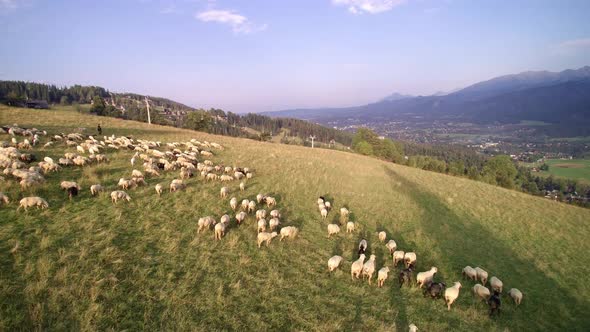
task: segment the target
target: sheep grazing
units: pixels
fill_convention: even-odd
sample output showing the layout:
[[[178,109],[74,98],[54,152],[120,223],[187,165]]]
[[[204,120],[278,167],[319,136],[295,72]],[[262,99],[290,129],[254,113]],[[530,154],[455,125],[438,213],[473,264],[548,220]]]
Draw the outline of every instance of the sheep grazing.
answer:
[[[362,239],[359,243],[358,250],[358,254],[364,254],[368,247],[368,244],[366,240],[364,239]]]
[[[387,235],[385,231],[382,231],[378,233],[378,237],[380,242],[384,242],[386,239]]]
[[[332,272],[339,267],[339,266],[343,260],[343,257],[336,255],[335,255],[328,260],[328,268],[329,272]]]
[[[340,210],[340,216],[341,222],[347,221],[348,219],[349,213],[350,213],[348,209],[344,207],[343,206]]]
[[[78,188],[76,187],[70,187],[66,189],[69,198],[71,201],[72,197],[79,195],[78,194]]]
[[[257,234],[257,240],[258,248],[261,248],[261,244],[264,242],[266,242],[266,244],[268,247],[272,239],[278,235],[277,232],[268,233],[266,232],[262,232]]]
[[[222,198],[226,198],[229,192],[229,188],[227,187],[222,187],[220,190],[220,197]]]
[[[332,235],[336,234],[340,232],[340,227],[336,224],[328,224],[327,228],[328,232],[328,239]]]
[[[477,279],[480,280],[483,285],[486,285],[488,277],[488,273],[484,270],[479,267],[476,267],[475,269],[476,271]]]
[[[229,216],[225,215],[221,218],[221,222],[215,225],[214,228],[214,236],[215,240],[221,240],[221,239],[225,234],[226,230],[229,225]],[[223,217],[228,217],[226,218]]]
[[[386,246],[391,254],[393,254],[396,249],[397,249],[397,245],[395,241],[393,240],[389,240]]]
[[[410,324],[409,327],[409,332],[417,332],[418,330],[417,326],[414,324]]]
[[[382,267],[378,272],[378,287],[382,287],[384,283],[387,279],[388,278],[389,268],[387,267]]]
[[[258,194],[256,197],[257,202],[260,203],[264,200],[265,200],[266,196],[262,194]]]
[[[131,176],[134,177],[139,177],[143,178],[144,176],[141,171],[134,169],[133,168]]]
[[[257,223],[257,231],[258,233],[266,231],[267,223],[265,219],[259,219]]]
[[[417,258],[415,253],[413,252],[406,252],[404,256],[404,260],[406,268],[410,266],[411,265],[415,265],[416,263]]]
[[[236,197],[232,197],[230,200],[230,206],[233,211],[235,211],[237,208],[238,202]]]
[[[321,208],[320,214],[321,212],[321,216],[324,220],[325,218],[326,220],[328,213],[327,209],[323,208],[322,210]]]
[[[359,278],[363,270],[363,264],[366,257],[365,254],[360,254],[360,256],[358,260],[353,262],[351,266],[351,278],[352,280],[356,279],[360,279]]]
[[[413,278],[413,266],[409,266],[409,267],[402,270],[399,275],[398,279],[399,283],[401,289],[404,283],[405,283],[409,286],[411,285]]]
[[[245,186],[244,182],[240,182],[239,186],[240,190],[240,191],[244,191],[245,190]]]
[[[281,218],[281,214],[280,214],[279,210],[273,210],[270,212],[270,216],[273,218],[277,218],[277,219]]]
[[[355,223],[351,221],[349,221],[348,223],[347,221],[346,227],[346,231],[347,233],[351,233],[355,231],[356,227],[355,228]]]
[[[118,190],[119,191],[115,191],[111,192],[111,198],[113,203],[115,204],[120,200],[127,200],[128,202],[132,199],[131,198],[126,192]]]
[[[460,282],[455,282],[453,286],[446,289],[444,294],[445,302],[447,305],[449,311],[451,310],[451,306],[458,297],[460,292],[461,284]]]
[[[247,210],[250,202],[248,201],[250,200],[245,199],[243,201],[242,199],[241,206],[242,210]]]
[[[477,280],[477,271],[473,268],[471,266],[467,266],[463,268],[462,272],[462,276],[465,277],[466,277],[472,280]]]
[[[498,316],[500,313],[501,302],[500,293],[496,291],[494,291],[493,295],[488,299],[487,303],[489,307],[489,316],[492,317],[495,312]]]
[[[257,220],[266,218],[266,210],[262,209],[256,211],[256,218]]]
[[[269,220],[269,227],[271,231],[274,231],[280,224],[280,222],[278,218],[273,218]]]
[[[372,275],[374,274],[375,270],[375,263],[376,255],[371,255],[368,261],[364,263],[362,275],[364,279],[364,277],[367,276],[369,285],[371,284]]]
[[[159,197],[160,195],[161,197],[162,191],[163,193],[163,188],[162,184],[156,184],[155,189],[155,190]]]
[[[299,229],[293,226],[286,226],[288,227],[283,227],[280,231],[280,236],[281,234],[280,241],[284,240],[282,239],[284,238],[293,238],[297,236]]]
[[[502,293],[503,287],[503,282],[498,278],[494,276],[493,275],[490,279],[490,281],[491,289],[500,293]]]
[[[48,202],[43,199],[40,197],[33,196],[31,197],[26,197],[20,200],[19,205],[17,209],[17,211],[21,209],[19,208],[24,208],[25,212],[30,207],[36,206],[39,209],[44,209],[49,207]]]
[[[424,292],[424,296],[430,295],[432,299],[434,299],[441,298],[446,288],[446,284],[441,282],[430,282],[426,284],[426,287]]]
[[[243,212],[239,212],[235,217],[238,225],[240,225],[245,219],[247,215],[246,213],[242,211]]]
[[[171,192],[175,192],[184,189],[186,186],[181,179],[173,179],[169,187],[169,191]]]
[[[118,184],[118,186],[122,188],[123,190],[127,190],[132,187],[135,187],[136,184],[135,181],[131,180],[127,180],[123,178],[120,178]]]
[[[509,290],[508,294],[514,301],[514,302],[517,306],[521,304],[523,296],[523,293],[519,290],[515,288],[513,288]]]
[[[93,184],[95,185],[91,185],[90,189],[92,197],[93,196],[95,196],[101,192],[105,191],[101,184]]]
[[[473,286],[472,291],[474,296],[477,296],[486,301],[490,298],[491,294],[490,295],[490,290],[486,287],[478,283]]]
[[[3,203],[4,204],[6,205],[10,203],[10,200],[8,196],[7,196],[2,192],[0,192],[0,207]]]
[[[250,201],[247,208],[248,212],[249,213],[254,212],[256,208],[256,202],[252,201]]]
[[[323,197],[320,196],[317,200],[317,204],[320,205],[320,204],[324,204],[325,201]]]
[[[79,185],[75,182],[71,181],[62,181],[60,184],[60,188],[64,190],[68,190],[70,188],[74,188],[74,187],[79,190],[81,189]]]
[[[212,226],[216,224],[216,222],[214,218],[210,216],[206,216],[208,217],[199,218],[198,223],[198,228],[197,233],[199,233],[203,230],[209,229]]]
[[[331,210],[331,203],[328,201],[327,200],[324,204],[324,205],[327,210]]]
[[[421,289],[424,285],[429,282],[432,282],[434,276],[437,272],[438,271],[436,267],[431,267],[430,271],[420,272],[417,275],[417,283]]]
[[[393,254],[393,259],[394,267],[397,267],[397,264],[404,261],[405,252],[403,251],[394,251]]]

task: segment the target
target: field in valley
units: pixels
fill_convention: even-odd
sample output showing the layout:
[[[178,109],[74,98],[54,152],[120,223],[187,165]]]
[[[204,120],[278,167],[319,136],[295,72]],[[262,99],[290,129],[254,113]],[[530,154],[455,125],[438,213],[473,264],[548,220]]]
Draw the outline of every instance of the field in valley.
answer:
[[[590,209],[584,209],[465,179],[415,169],[345,152],[259,142],[128,121],[80,114],[69,108],[54,110],[32,110],[0,107],[0,124],[42,128],[52,134],[79,131],[94,135],[97,122],[101,122],[104,133],[168,142],[194,139],[220,143],[226,148],[210,158],[216,163],[254,168],[255,176],[246,182],[246,191],[239,192],[238,181],[230,182],[231,197],[254,199],[259,192],[276,197],[284,226],[293,225],[301,229],[296,240],[272,241],[269,247],[256,248],[256,222],[251,214],[243,225],[236,227],[228,199],[219,199],[220,182],[207,182],[198,176],[188,180],[187,190],[157,196],[153,188],[156,183],[169,184],[179,171],[166,172],[157,178],[147,178],[148,186],[130,190],[131,202],[113,205],[108,194],[122,177],[130,177],[132,150],[106,150],[110,163],[83,167],[64,167],[60,172],[47,174],[45,185],[22,192],[17,182],[8,177],[0,183],[0,190],[11,197],[12,203],[0,206],[0,330],[230,330],[405,331],[412,322],[422,331],[532,331],[551,330],[586,331],[590,329],[590,285],[586,280],[590,257]],[[398,250],[415,251],[418,257],[417,271],[426,271],[432,266],[438,267],[437,280],[462,282],[461,295],[449,313],[442,300],[426,299],[417,287],[399,289],[396,270],[384,245],[378,242],[376,232],[383,230],[397,242]],[[504,293],[501,316],[490,320],[485,303],[474,300],[470,290],[474,282],[461,279],[461,270],[465,265],[479,266],[503,280],[505,292],[515,286],[526,294],[522,305],[517,309]],[[349,277],[351,262],[357,258],[356,247],[361,237],[369,240],[369,252],[377,256],[377,270],[386,264],[392,269],[383,289]],[[196,234],[198,218],[212,214],[218,220],[226,212],[232,216],[232,225],[222,241],[214,241],[212,231]],[[342,233],[327,239],[327,224],[338,220],[336,209],[347,206],[361,229],[352,234]],[[16,211],[19,199],[33,194],[48,199],[49,210]],[[48,155],[55,159],[76,149],[58,145],[32,150],[39,160]],[[59,186],[61,180],[75,180],[83,187],[79,196],[70,201]],[[320,218],[315,201],[321,194],[331,199],[335,208],[325,221]],[[326,260],[337,253],[346,260],[336,273],[328,274]],[[88,188],[96,182],[110,188],[99,197],[91,197]],[[10,141],[10,135],[0,134],[0,141]]]

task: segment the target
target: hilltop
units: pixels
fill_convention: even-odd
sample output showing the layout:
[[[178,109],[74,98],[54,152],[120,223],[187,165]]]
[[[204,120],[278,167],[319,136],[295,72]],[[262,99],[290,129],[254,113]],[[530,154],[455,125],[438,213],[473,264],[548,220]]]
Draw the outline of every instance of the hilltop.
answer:
[[[229,183],[230,197],[253,199],[259,192],[276,196],[284,227],[291,224],[301,229],[296,240],[273,241],[268,248],[257,249],[255,220],[252,216],[239,228],[232,225],[223,240],[214,242],[212,232],[196,234],[197,219],[209,215],[218,217],[231,211],[227,200],[219,199],[220,183],[191,178],[185,191],[157,196],[153,188],[156,183],[168,183],[178,175],[178,171],[167,172],[158,178],[147,178],[148,186],[130,190],[131,202],[112,205],[108,194],[92,198],[87,188],[98,181],[113,191],[119,178],[130,177],[132,150],[106,150],[111,163],[78,168],[72,166],[46,176],[48,182],[31,192],[47,199],[51,208],[43,211],[16,212],[17,202],[23,194],[11,178],[0,182],[0,190],[11,196],[13,203],[0,207],[0,321],[1,330],[51,329],[56,330],[334,330],[404,331],[413,322],[423,331],[588,330],[590,323],[588,315],[590,287],[586,281],[586,268],[590,263],[590,210],[584,209],[465,179],[424,171],[342,151],[260,142],[132,121],[81,114],[70,108],[50,111],[0,107],[0,123],[40,128],[52,134],[79,131],[92,135],[99,120],[106,135],[122,135],[165,142],[196,140],[216,142],[225,146],[211,158],[216,164],[249,166],[254,170],[254,178],[246,182],[246,191],[240,192],[236,181]],[[377,254],[377,267],[392,264],[383,244],[379,243],[375,232],[383,230],[397,242],[399,249],[418,253],[418,272],[438,266],[437,278],[450,284],[458,279],[464,284],[459,299],[449,313],[443,302],[424,298],[417,288],[399,290],[394,268],[382,290],[363,282],[350,280],[350,264],[356,257],[356,246],[362,237],[369,241],[369,253]],[[517,308],[504,296],[501,316],[490,321],[484,303],[476,303],[470,292],[474,282],[461,279],[461,270],[465,265],[480,266],[504,281],[505,289],[516,287],[526,293],[522,306]],[[343,232],[328,240],[325,226],[338,218],[334,211],[322,222],[315,201],[320,194],[330,198],[336,210],[347,205],[361,230],[349,235]],[[82,193],[70,202],[59,188],[59,182],[66,179],[80,182]],[[58,145],[31,151],[41,159],[47,155],[55,158],[76,149]],[[335,253],[344,257],[343,267],[329,276],[325,262]],[[0,140],[11,141],[8,135],[0,134]]]

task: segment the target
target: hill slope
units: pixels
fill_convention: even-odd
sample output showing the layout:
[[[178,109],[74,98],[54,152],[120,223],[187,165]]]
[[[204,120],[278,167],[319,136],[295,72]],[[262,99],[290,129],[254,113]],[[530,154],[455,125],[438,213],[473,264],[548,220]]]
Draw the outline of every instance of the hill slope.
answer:
[[[230,184],[231,196],[253,199],[259,191],[276,196],[284,225],[300,227],[299,237],[291,241],[273,241],[268,248],[256,248],[256,227],[252,216],[239,228],[233,224],[222,241],[214,242],[212,232],[196,234],[197,218],[208,215],[218,217],[231,211],[227,200],[219,200],[220,182],[208,183],[199,178],[190,179],[187,190],[157,197],[152,187],[157,183],[168,183],[179,174],[175,171],[148,180],[149,186],[131,190],[132,202],[113,206],[107,194],[93,199],[88,192],[89,185],[99,182],[113,190],[119,177],[130,177],[132,151],[109,151],[110,164],[68,169],[47,175],[48,182],[33,192],[48,199],[51,208],[44,211],[17,212],[15,203],[0,208],[0,329],[105,330],[344,330],[405,330],[413,322],[423,331],[458,330],[587,330],[590,289],[584,270],[590,263],[590,211],[476,182],[392,164],[350,153],[251,141],[110,118],[100,118],[105,134],[128,135],[167,142],[194,139],[214,141],[227,147],[212,159],[217,163],[254,167],[256,176],[247,182],[245,192],[239,192],[236,181]],[[382,290],[361,281],[351,281],[349,273],[360,237],[369,239],[369,252],[377,255],[377,268],[392,263],[374,232],[385,229],[402,250],[417,252],[419,272],[438,266],[438,278],[450,283],[461,278],[460,270],[466,265],[481,266],[504,281],[505,289],[516,287],[525,292],[525,300],[517,310],[505,296],[502,316],[490,321],[484,305],[475,301],[469,292],[474,283],[465,280],[460,298],[449,313],[442,302],[425,299],[417,288],[398,289],[395,268]],[[0,123],[36,127],[52,133],[94,127],[98,118],[69,111],[44,111],[0,108]],[[350,218],[362,226],[359,232],[326,238],[326,222],[320,219],[315,202],[318,195],[331,196],[336,210],[345,204],[353,213]],[[70,203],[58,187],[63,179],[78,180],[84,191]],[[346,262],[332,275],[327,275],[326,260],[335,253],[343,256]],[[16,201],[22,196],[17,184],[5,180],[0,187]],[[34,152],[41,157],[62,155],[66,149],[60,146]],[[338,219],[332,211],[327,220]]]

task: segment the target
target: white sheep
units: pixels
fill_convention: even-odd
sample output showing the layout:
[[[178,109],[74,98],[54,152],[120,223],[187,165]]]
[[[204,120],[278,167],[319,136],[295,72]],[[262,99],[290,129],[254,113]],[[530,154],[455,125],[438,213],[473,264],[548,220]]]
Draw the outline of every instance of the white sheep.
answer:
[[[238,225],[240,225],[245,219],[247,215],[244,211],[237,213],[235,217]]]
[[[390,239],[386,245],[391,255],[392,254],[393,254],[396,249],[397,249],[397,245],[395,241],[392,239],[391,241]]]
[[[328,232],[328,237],[332,237],[330,236],[336,234],[340,232],[340,227],[336,224],[328,224],[327,228]]]
[[[486,285],[488,277],[488,273],[484,270],[479,267],[476,267],[475,269],[477,274],[477,278],[480,280],[483,285]]]
[[[156,184],[155,186],[155,190],[159,197],[160,195],[161,197],[161,195],[163,191],[163,185],[161,184]]]
[[[348,223],[347,221],[346,227],[346,231],[347,233],[351,233],[355,231],[356,227],[354,222],[350,221]]]
[[[418,332],[418,329],[416,325],[414,324],[410,324],[409,327],[409,332]]]
[[[446,289],[444,294],[444,298],[447,305],[449,312],[451,308],[451,306],[458,297],[460,292],[461,284],[460,282],[455,282],[453,286]]]
[[[262,194],[257,194],[256,199],[258,203],[261,203],[264,199],[265,201],[265,198],[266,196]]]
[[[382,267],[378,272],[378,287],[382,287],[385,281],[387,280],[389,271],[389,267]]]
[[[498,278],[494,276],[493,275],[490,279],[490,284],[491,288],[493,291],[497,291],[500,293],[502,293],[503,287],[503,282]]]
[[[318,205],[323,204],[324,204],[324,199],[320,197],[320,198],[317,199],[317,203]]]
[[[407,268],[411,265],[413,264],[415,266],[417,258],[416,254],[413,252],[406,252],[404,256],[405,267]]]
[[[266,242],[266,244],[268,247],[272,239],[278,235],[277,232],[268,233],[266,232],[262,232],[257,234],[257,240],[258,248],[261,248],[261,244],[264,242]]]
[[[280,225],[280,222],[278,218],[271,218],[269,221],[269,227],[271,231],[272,231]]]
[[[471,266],[467,266],[463,268],[462,273],[463,277],[467,277],[472,280],[477,280],[477,271],[473,268]]]
[[[40,197],[34,196],[30,196],[32,197],[26,197],[20,200],[19,205],[17,209],[17,211],[21,209],[19,208],[24,208],[25,212],[30,207],[36,206],[39,209],[44,209],[49,207],[49,206],[46,200],[45,200]]]
[[[332,209],[331,208],[331,203],[328,201],[327,200],[324,204],[325,208],[328,210]]]
[[[343,206],[340,210],[340,213],[341,221],[346,221],[348,219],[349,213],[350,213],[348,209],[344,207]]]
[[[281,215],[279,211],[280,210],[273,210],[270,212],[270,216],[273,218],[277,218],[277,219],[281,217]]]
[[[230,206],[233,211],[235,211],[237,207],[238,202],[236,197],[232,197],[230,200]]]
[[[131,198],[126,192],[118,190],[119,191],[115,191],[111,192],[111,196],[112,202],[116,204],[118,201],[119,200],[127,200],[128,202],[132,199]]]
[[[368,261],[363,264],[363,269],[362,273],[363,279],[366,275],[368,278],[368,282],[370,286],[371,282],[371,278],[375,271],[375,263],[376,255],[371,255]]]
[[[257,223],[257,231],[258,233],[263,232],[267,231],[266,230],[267,223],[265,219],[259,219]]]
[[[247,208],[248,212],[249,213],[254,212],[256,208],[256,202],[252,201],[250,201]]]
[[[342,261],[343,261],[343,257],[339,256],[340,255],[335,255],[328,260],[328,268],[329,272],[331,272],[338,268]]]
[[[130,176],[135,177],[139,177],[143,178],[144,176],[141,171],[134,169],[132,171],[132,175]]]
[[[273,197],[266,197],[265,202],[269,208],[274,207],[277,203],[275,198]]]
[[[322,210],[321,208],[320,214],[321,212],[321,216],[324,220],[325,218],[326,220],[328,213],[327,209],[323,208]]]
[[[293,226],[286,226],[281,229],[280,232],[281,238],[280,236],[280,240],[281,242],[283,238],[295,238],[298,232],[298,228],[297,228]]]
[[[250,202],[248,199],[244,199],[243,201],[242,199],[241,206],[242,210],[247,210]]]
[[[226,198],[229,192],[229,188],[227,187],[222,187],[220,190],[220,194],[221,198]]]
[[[225,234],[225,232],[229,224],[229,216],[226,215],[222,217],[222,221],[214,226],[214,236],[215,240],[221,240],[221,239]],[[223,217],[227,216],[227,221],[225,221],[224,222]]]
[[[513,288],[509,290],[508,294],[514,301],[517,306],[521,304],[523,297],[523,293],[519,290],[515,288]]]
[[[256,211],[256,218],[257,220],[266,218],[266,210],[262,209]]]
[[[438,271],[436,267],[431,267],[430,271],[420,272],[417,275],[417,283],[421,289],[425,284],[432,281],[434,277],[434,276],[437,272]]]
[[[387,235],[385,231],[382,231],[378,233],[378,237],[381,242],[384,242],[386,239]]]
[[[363,266],[365,258],[366,258],[365,254],[361,254],[358,260],[353,262],[351,266],[351,279],[354,280],[354,278],[359,278],[363,270]]]
[[[103,191],[104,191],[104,188],[99,184],[93,184],[95,185],[91,185],[90,189],[91,191],[91,195],[94,196],[98,194]]]
[[[393,255],[393,259],[394,267],[396,267],[399,262],[403,262],[404,261],[405,253],[404,251],[394,251]]]
[[[486,287],[478,283],[473,286],[472,291],[474,296],[477,296],[481,298],[486,301],[490,298],[491,294],[490,295],[490,290]]]
[[[239,186],[240,190],[240,191],[244,191],[245,190],[245,186],[244,182],[240,182]]]
[[[206,216],[208,217],[199,218],[198,223],[198,228],[197,233],[199,233],[203,230],[209,229],[212,226],[216,224],[216,222],[214,218],[210,216]]]

